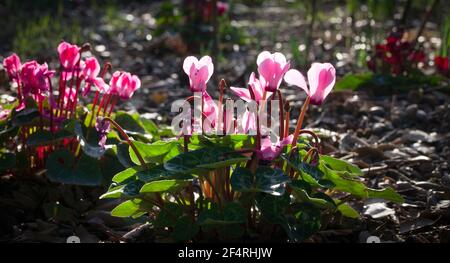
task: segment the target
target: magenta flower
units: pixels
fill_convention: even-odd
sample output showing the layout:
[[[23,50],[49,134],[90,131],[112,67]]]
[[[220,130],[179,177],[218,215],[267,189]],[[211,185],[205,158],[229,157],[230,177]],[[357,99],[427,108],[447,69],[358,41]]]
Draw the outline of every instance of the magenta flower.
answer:
[[[286,61],[286,59],[284,55],[278,52],[272,54],[268,51],[264,51],[259,54],[257,59],[258,71],[260,75],[260,80],[262,87],[266,90],[271,92],[275,92],[279,87],[283,78],[284,74],[288,71],[290,67],[290,63]]]
[[[58,47],[58,50],[60,62],[65,71],[70,72],[75,68],[77,64],[80,59],[80,49],[77,45],[73,45],[69,43],[65,42],[61,42]]]
[[[30,61],[22,65],[21,71],[19,76],[23,86],[23,94],[24,98],[28,97],[31,94],[37,102],[41,102],[45,98],[45,94],[49,89],[48,77],[52,77],[55,71],[49,71],[48,68],[47,63],[39,64],[35,61]]]
[[[85,59],[85,61],[82,67],[81,76],[85,79],[86,85],[83,92],[83,96],[86,96],[89,92],[91,88],[92,85],[96,86],[98,90],[102,93],[108,93],[109,87],[101,77],[97,77],[100,72],[100,67],[99,63],[95,57],[90,57]]]
[[[111,94],[119,95],[119,96],[122,100],[126,100],[132,97],[132,96],[136,90],[140,88],[141,84],[141,82],[139,78],[135,75],[131,75],[130,73],[121,71],[115,71],[110,81],[111,90]]]
[[[190,86],[190,90],[193,92],[204,92],[206,89],[206,84],[209,80],[213,74],[214,68],[211,57],[207,56],[202,57],[199,61],[195,56],[189,56],[184,59],[183,68],[184,72],[189,76]]]
[[[110,122],[101,117],[97,117],[95,127],[97,131],[99,134],[100,139],[98,145],[103,148],[105,147],[105,145],[107,138],[107,134],[109,133],[110,129]]]
[[[279,156],[282,151],[284,147],[292,143],[293,137],[293,135],[289,135],[289,136],[280,141],[278,137],[278,142],[274,143],[273,144],[270,138],[270,137],[263,138],[261,142],[261,148],[257,153],[258,158],[262,160],[271,161],[275,159]]]
[[[308,75],[309,89],[306,83],[304,76],[298,71],[294,69],[289,70],[285,75],[284,79],[288,84],[297,86],[303,89],[307,94],[310,98],[310,102],[315,105],[321,105],[325,99],[331,91],[334,86],[336,78],[335,68],[329,63],[313,63],[307,74]]]
[[[19,74],[21,66],[21,62],[19,57],[18,57],[15,53],[10,56],[4,59],[3,61],[3,65],[6,70],[9,77],[14,80],[17,81]]]
[[[248,84],[249,84],[255,96],[255,100],[258,104],[263,97],[264,89],[259,79],[257,79],[254,72],[250,75],[250,76]],[[231,87],[229,88],[238,96],[243,100],[248,102],[252,100],[251,95],[249,90],[245,88]],[[267,97],[268,97],[272,94],[271,92],[267,92],[266,98]]]

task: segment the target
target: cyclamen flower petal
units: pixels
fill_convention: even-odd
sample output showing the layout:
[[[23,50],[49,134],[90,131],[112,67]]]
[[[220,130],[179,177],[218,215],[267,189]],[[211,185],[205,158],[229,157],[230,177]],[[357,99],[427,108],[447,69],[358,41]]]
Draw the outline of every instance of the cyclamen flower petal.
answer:
[[[329,63],[313,63],[307,74],[308,74],[308,78],[310,90],[311,103],[317,105],[321,105],[325,99],[331,91],[334,86],[336,78],[335,73],[335,68]]]
[[[289,85],[293,85],[302,88],[307,94],[310,98],[311,104],[317,105],[321,105],[325,99],[329,94],[334,86],[336,78],[335,73],[335,68],[329,63],[313,63],[311,67],[308,72],[309,89],[306,83],[304,76],[298,71],[294,69],[289,70],[285,75],[284,79]]]
[[[40,65],[35,61],[31,61],[24,64],[23,63],[20,74],[20,78],[22,82],[23,90],[23,96],[26,97],[30,95],[30,94],[35,96],[35,100],[37,97],[38,99],[43,97],[44,92],[48,91],[49,89],[48,77],[52,77],[55,71],[49,71],[46,63]]]
[[[267,51],[262,51],[258,56],[257,60],[258,70],[260,77],[260,81],[263,88],[268,91],[275,92],[279,87],[283,78],[284,74],[288,71],[290,67],[290,63],[286,61],[286,59],[284,55],[278,52],[272,54]]]
[[[248,83],[251,88],[253,92],[255,97],[255,101],[258,103],[262,100],[264,91],[264,89],[261,84],[259,79],[257,79],[254,72],[250,75],[249,81]],[[253,101],[252,100],[251,95],[249,90],[244,88],[232,87],[229,88],[239,97],[243,100],[247,102]],[[272,93],[273,92],[267,92],[266,97],[268,98]]]
[[[16,80],[18,79],[19,71],[20,73],[21,63],[20,59],[15,53],[10,56],[4,59],[3,61],[3,65],[6,70],[9,77]]]
[[[80,52],[79,54],[80,48],[76,45],[75,45],[65,42],[61,42],[58,47],[58,50],[60,62],[65,71],[72,71],[78,62],[80,58]]]
[[[110,81],[111,91],[110,89],[111,94],[119,95],[120,98],[124,100],[131,98],[135,91],[140,88],[141,84],[140,80],[136,75],[132,75],[128,72],[116,71],[113,75]]]
[[[293,137],[293,135],[289,135],[289,136],[280,141],[278,137],[278,142],[274,143],[273,144],[270,138],[270,137],[263,138],[261,141],[261,148],[257,153],[258,158],[262,160],[271,161],[275,159],[279,156],[282,151],[284,147],[292,143]]]
[[[101,68],[99,63],[95,57],[88,57],[90,58],[86,58],[85,62],[83,64],[81,72],[81,77],[83,77],[84,78],[86,83],[85,87],[83,91],[83,96],[86,96],[89,92],[91,88],[92,85],[96,86],[98,91],[102,93],[108,93],[109,89],[109,87],[102,78],[98,77]]]
[[[202,92],[206,90],[206,84],[209,80],[213,74],[214,68],[211,57],[207,56],[202,57],[199,61],[196,57],[190,56],[184,59],[183,66],[183,70],[189,77],[190,84],[190,88],[192,92]]]

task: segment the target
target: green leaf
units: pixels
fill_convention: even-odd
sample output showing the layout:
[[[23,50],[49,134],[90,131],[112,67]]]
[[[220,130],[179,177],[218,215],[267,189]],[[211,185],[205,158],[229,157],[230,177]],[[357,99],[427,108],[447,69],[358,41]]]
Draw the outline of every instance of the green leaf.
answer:
[[[337,209],[343,216],[351,218],[359,218],[360,216],[360,214],[352,207],[348,204],[347,203],[343,203],[343,204],[338,205]]]
[[[81,124],[79,122],[75,122],[74,127],[74,131],[78,138],[79,139],[81,148],[85,154],[93,158],[98,158],[102,157],[105,153],[107,149],[107,147],[101,147],[98,145],[93,145],[88,142],[84,136]]]
[[[198,225],[202,226],[209,225],[223,225],[238,224],[245,223],[246,219],[246,213],[244,209],[241,204],[235,202],[231,202],[226,204],[222,212],[217,206],[213,206],[209,209],[203,210],[200,214],[198,220]]]
[[[300,204],[296,204],[293,209],[295,212],[294,217],[289,216],[287,219],[287,224],[283,225],[291,241],[296,242],[300,242],[305,240],[313,234],[320,230],[321,224],[321,213],[318,208],[306,203],[302,203]]]
[[[130,114],[126,112],[120,111],[118,111],[115,116],[115,120],[124,130],[144,134],[145,130],[139,119],[139,114]]]
[[[170,152],[173,147],[177,146],[178,142],[176,141],[167,141],[169,142],[162,141],[158,141],[152,144],[148,144],[141,142],[137,141],[133,141],[133,143],[136,147],[138,151],[143,158],[146,163],[162,163],[166,154]],[[130,146],[129,150],[129,154],[132,161],[136,164],[141,164],[133,149]]]
[[[171,191],[175,191],[187,185],[188,181],[172,179],[170,180],[164,180],[154,181],[147,183],[141,188],[140,192],[143,193],[165,192]]]
[[[124,197],[128,198],[131,197],[137,196],[144,183],[138,180],[132,180],[123,185],[114,186],[112,185],[108,191],[99,198],[100,199],[114,199]]]
[[[257,206],[261,211],[263,218],[268,222],[272,224],[277,224],[282,225],[286,223],[286,214],[285,212],[290,203],[290,199],[289,194],[285,194],[281,196],[275,196],[265,194],[267,195],[262,195],[257,198]]]
[[[245,156],[232,152],[228,149],[222,148],[203,148],[196,150],[185,153],[182,153],[168,161],[163,165],[167,170],[178,173],[192,174],[205,173],[206,170],[211,169],[215,169],[228,166],[248,160],[249,158]]]
[[[349,74],[345,76],[338,81],[337,82],[335,86],[335,90],[356,90],[366,85],[372,81],[373,75],[372,73],[363,73],[359,74]]]
[[[164,206],[160,212],[158,213],[154,222],[155,226],[162,227],[174,227],[180,217],[181,217],[183,212],[181,207],[177,204],[170,202],[166,202]]]
[[[27,125],[33,123],[34,120],[40,116],[40,114],[38,110],[34,108],[26,108],[16,113],[16,111],[13,111],[12,122],[13,126],[17,127]]]
[[[115,175],[112,179],[112,181],[117,183],[121,183],[126,180],[130,178],[136,176],[134,175],[138,174],[136,173],[145,169],[145,167],[141,166],[135,166],[122,171]]]
[[[150,203],[146,202],[141,199],[135,198],[137,199],[128,200],[122,203],[117,206],[111,211],[111,215],[113,216],[120,217],[129,217],[136,218],[141,216],[150,210],[151,210],[152,206]]]
[[[283,195],[285,191],[285,183],[290,181],[289,177],[285,176],[282,170],[278,168],[272,168],[268,166],[261,166],[257,168],[255,175],[248,169],[240,167],[236,168],[231,177],[231,185],[234,191],[243,192],[262,192],[267,193],[273,195]]]
[[[301,156],[296,154],[293,159],[289,159],[287,155],[284,154],[280,157],[285,160],[286,160],[287,164],[300,174],[302,179],[308,183],[315,187],[320,187],[329,188],[335,186],[329,182],[331,181],[324,180],[324,173],[317,167],[302,161]]]
[[[73,134],[69,132],[66,130],[62,129],[55,134],[53,134],[49,131],[45,130],[39,130],[31,134],[27,139],[27,145],[31,146],[46,145],[54,143],[56,141],[61,140],[65,138],[73,137]]]
[[[325,179],[332,181],[335,185],[335,189],[346,192],[364,199],[371,198],[382,198],[391,201],[400,203],[403,202],[403,198],[400,195],[390,188],[383,189],[379,190],[367,188],[364,183],[356,180],[352,177],[346,172],[339,172],[332,170],[327,167],[322,163],[318,165],[325,175]]]
[[[127,143],[123,142],[116,145],[117,151],[117,158],[122,165],[127,168],[128,168],[134,165],[135,163],[131,160],[129,152],[129,146]]]
[[[47,170],[47,176],[51,181],[61,183],[79,185],[88,185],[93,186],[100,185],[102,181],[102,176],[97,161],[83,154],[77,162],[76,159],[72,152],[64,149],[53,152],[48,158],[46,166]]]
[[[369,188],[367,189],[369,198],[379,198],[392,201],[398,203],[402,203],[404,202],[404,198],[398,194],[395,190],[390,187],[388,187],[384,189],[371,189]]]
[[[294,196],[300,201],[307,202],[321,208],[335,209],[336,207],[335,203],[334,202],[330,197],[325,194],[319,192],[312,196],[310,196],[310,186],[306,182],[298,180],[294,181],[289,184],[293,191]]]
[[[333,170],[343,172],[347,172],[351,175],[357,176],[361,176],[364,174],[363,173],[360,168],[356,166],[345,161],[334,158],[330,156],[325,155],[321,155],[320,157],[320,161],[322,162],[328,167]]]
[[[188,216],[184,216],[180,218],[179,218],[176,223],[174,227],[174,229],[171,236],[177,241],[187,241],[193,238],[198,233],[199,229],[199,227],[193,222],[191,220]]]

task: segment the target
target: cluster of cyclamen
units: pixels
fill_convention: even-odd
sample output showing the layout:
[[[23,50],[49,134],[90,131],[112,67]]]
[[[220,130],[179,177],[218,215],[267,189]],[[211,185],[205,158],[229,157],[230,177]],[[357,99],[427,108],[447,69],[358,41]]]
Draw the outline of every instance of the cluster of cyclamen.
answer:
[[[375,55],[367,62],[370,70],[374,72],[387,72],[398,75],[404,72],[412,65],[425,61],[425,53],[420,49],[416,49],[413,43],[403,39],[404,31],[392,32],[386,39],[384,44],[377,44],[375,47]]]
[[[283,54],[277,52],[272,54],[266,50],[258,55],[257,62],[259,77],[257,78],[255,73],[251,73],[248,85],[248,89],[235,87],[231,87],[231,90],[244,101],[254,101],[258,104],[274,98],[278,95],[278,99],[282,102],[281,92],[279,88],[284,77],[286,84],[297,86],[306,92],[307,96],[294,133],[289,136],[289,121],[284,124],[283,119],[289,120],[289,112],[282,116],[280,123],[280,135],[276,143],[273,143],[268,136],[262,138],[258,125],[258,117],[251,113],[243,118],[243,125],[245,131],[254,126],[257,130],[257,152],[260,159],[269,161],[275,159],[286,145],[290,144],[295,145],[298,137],[301,132],[302,124],[304,115],[309,103],[317,105],[321,105],[332,89],[335,83],[335,68],[329,63],[313,63],[307,74],[308,78],[308,85],[303,75],[298,70],[290,69],[290,63]],[[184,60],[183,67],[185,73],[189,76],[190,88],[191,92],[201,92],[203,100],[202,112],[204,116],[208,117],[214,126],[220,115],[218,110],[222,106],[217,106],[206,91],[206,85],[213,73],[214,69],[212,59],[208,56],[204,56],[199,60],[193,56],[189,56]],[[221,93],[218,105],[222,105],[223,89],[219,89]],[[223,123],[227,123],[231,120],[224,120]]]
[[[89,50],[89,45],[85,45],[81,48],[75,45],[63,41],[58,47],[60,65],[59,86],[56,100],[51,78],[55,75],[55,71],[49,70],[47,63],[41,64],[34,60],[21,64],[20,59],[15,53],[4,59],[3,64],[9,76],[17,85],[19,105],[15,110],[20,111],[25,107],[26,100],[31,97],[38,103],[39,109],[42,116],[47,117],[51,120],[51,130],[54,131],[54,125],[65,119],[74,116],[79,96],[87,96],[93,85],[96,89],[96,94],[93,103],[93,116],[98,102],[100,101],[96,116],[100,114],[103,108],[103,115],[110,115],[116,103],[118,98],[125,100],[130,98],[133,94],[141,85],[140,81],[138,77],[127,72],[119,71],[114,72],[108,86],[103,79],[110,66],[107,62],[102,71],[99,63],[95,57],[82,58],[82,53]],[[49,106],[48,110],[43,108],[43,101],[48,98]],[[101,101],[99,97],[102,93]]]

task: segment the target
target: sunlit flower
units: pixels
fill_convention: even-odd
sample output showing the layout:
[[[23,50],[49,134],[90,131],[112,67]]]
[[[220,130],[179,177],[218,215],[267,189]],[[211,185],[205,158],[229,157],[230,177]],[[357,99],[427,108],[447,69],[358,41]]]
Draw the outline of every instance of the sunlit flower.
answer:
[[[141,84],[141,82],[139,78],[135,75],[131,75],[130,73],[121,71],[116,71],[113,75],[110,82],[111,92],[113,94],[119,95],[120,98],[124,100],[131,98],[135,91],[140,88]]]
[[[284,74],[288,71],[290,67],[290,63],[286,61],[286,59],[284,55],[278,52],[272,54],[268,51],[264,51],[259,54],[257,59],[258,71],[260,75],[260,81],[262,86],[266,91],[275,92],[279,87],[283,78]]]
[[[199,61],[196,57],[190,56],[185,58],[183,65],[183,69],[185,73],[189,76],[190,86],[190,90],[193,92],[204,92],[206,89],[206,84],[209,80],[213,74],[214,68],[211,57],[207,56],[202,57]]]
[[[284,79],[288,84],[297,86],[303,89],[307,94],[310,98],[311,104],[317,105],[321,105],[333,88],[336,80],[335,72],[335,68],[329,63],[313,63],[307,74],[308,75],[309,89],[307,85],[304,77],[298,70],[292,69],[287,72]]]
[[[86,58],[82,68],[81,75],[85,80],[86,84],[83,93],[84,96],[88,94],[90,90],[92,85],[96,86],[98,90],[102,93],[107,93],[109,89],[109,87],[101,77],[97,77],[100,72],[100,68],[101,70],[99,63],[95,57],[88,57],[90,58]]]
[[[61,42],[58,47],[59,58],[61,65],[65,71],[71,72],[75,67],[80,59],[80,48],[76,45],[71,44],[66,42]]]
[[[275,159],[279,156],[282,151],[284,147],[292,143],[293,137],[293,135],[289,135],[289,136],[280,141],[278,137],[278,139],[276,143],[272,143],[271,139],[268,137],[262,139],[261,142],[261,149],[257,151],[258,158],[262,160],[269,161],[271,161]]]
[[[3,61],[3,65],[7,72],[9,77],[17,81],[17,77],[18,78],[21,66],[21,62],[19,57],[18,57],[15,53],[10,56],[4,59]]]

